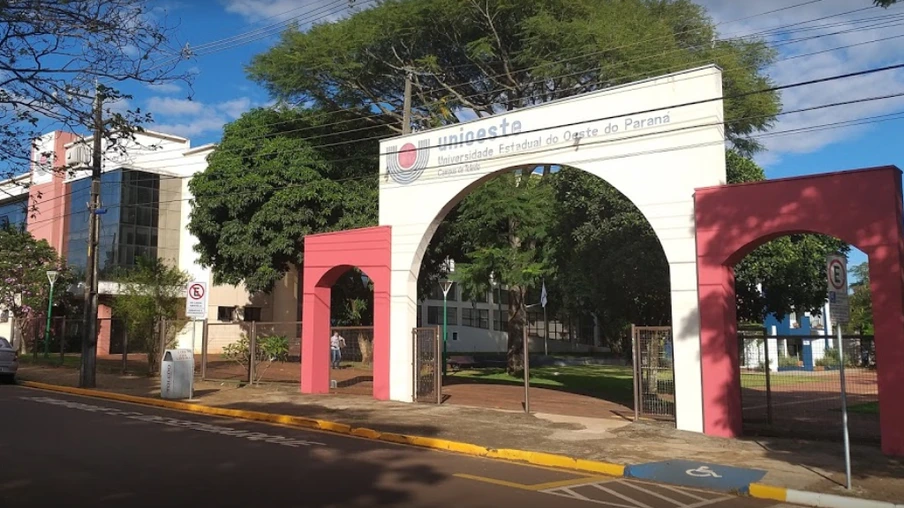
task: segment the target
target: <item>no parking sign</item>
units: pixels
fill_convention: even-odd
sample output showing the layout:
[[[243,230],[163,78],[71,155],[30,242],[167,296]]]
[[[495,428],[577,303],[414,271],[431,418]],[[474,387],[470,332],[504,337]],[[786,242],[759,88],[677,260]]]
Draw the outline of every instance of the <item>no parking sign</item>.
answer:
[[[829,255],[827,258],[827,269],[829,308],[830,316],[832,320],[838,323],[845,323],[849,321],[850,308],[848,294],[848,286],[846,264],[846,257],[838,255]]]
[[[186,291],[186,317],[194,319],[205,319],[207,316],[207,303],[208,299],[207,290],[207,282],[196,281],[188,284]]]

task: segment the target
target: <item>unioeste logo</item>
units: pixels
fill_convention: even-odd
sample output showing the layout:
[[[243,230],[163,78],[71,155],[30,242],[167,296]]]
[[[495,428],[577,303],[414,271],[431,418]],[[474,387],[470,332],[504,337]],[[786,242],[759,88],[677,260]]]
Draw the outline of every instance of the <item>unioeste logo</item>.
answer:
[[[412,142],[407,142],[399,149],[394,145],[386,148],[387,166],[387,173],[394,181],[402,185],[409,184],[417,180],[423,173],[427,165],[429,157],[429,139],[425,139],[417,142],[417,148]]]

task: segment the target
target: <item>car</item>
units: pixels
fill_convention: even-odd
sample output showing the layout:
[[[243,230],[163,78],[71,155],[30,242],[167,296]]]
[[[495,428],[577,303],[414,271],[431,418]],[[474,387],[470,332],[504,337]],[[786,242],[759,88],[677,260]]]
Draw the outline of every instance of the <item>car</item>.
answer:
[[[7,339],[3,337],[0,337],[0,381],[7,381],[14,382],[18,367],[18,353]]]

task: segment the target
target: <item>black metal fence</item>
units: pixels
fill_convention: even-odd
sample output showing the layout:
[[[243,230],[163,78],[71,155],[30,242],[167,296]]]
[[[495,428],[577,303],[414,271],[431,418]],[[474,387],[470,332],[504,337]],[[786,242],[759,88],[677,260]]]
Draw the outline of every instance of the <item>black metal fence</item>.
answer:
[[[414,398],[415,402],[442,403],[442,378],[440,333],[438,327],[413,328],[414,380]]]
[[[675,391],[673,361],[673,344],[671,327],[654,327],[632,326],[633,366],[634,389],[635,397],[634,403],[635,419],[650,417],[660,419],[675,419]]]
[[[878,387],[875,365],[875,341],[873,336],[843,335],[840,348],[837,337],[810,335],[767,335],[763,328],[739,330],[739,353],[742,412],[745,429],[748,433],[819,439],[833,439],[842,437],[841,390],[841,368],[843,362],[849,418],[849,427],[852,440],[867,443],[879,442],[878,403]]]

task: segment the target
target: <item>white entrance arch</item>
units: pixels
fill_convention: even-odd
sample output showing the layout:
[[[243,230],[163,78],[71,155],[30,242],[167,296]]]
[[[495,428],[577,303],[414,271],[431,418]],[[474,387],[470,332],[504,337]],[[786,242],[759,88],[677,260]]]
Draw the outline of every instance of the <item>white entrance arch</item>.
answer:
[[[412,402],[413,383],[411,331],[416,325],[417,278],[423,256],[433,235],[447,211],[489,175],[517,166],[541,163],[576,167],[604,179],[632,201],[649,221],[664,250],[670,269],[677,427],[684,430],[703,432],[701,368],[694,211],[694,188],[722,185],[726,182],[721,71],[717,66],[707,66],[468,122],[381,141],[379,217],[380,226],[391,226],[390,343],[390,399]]]

